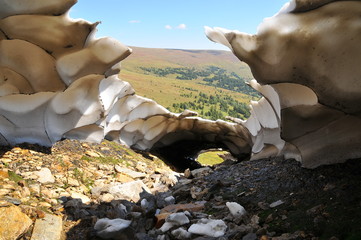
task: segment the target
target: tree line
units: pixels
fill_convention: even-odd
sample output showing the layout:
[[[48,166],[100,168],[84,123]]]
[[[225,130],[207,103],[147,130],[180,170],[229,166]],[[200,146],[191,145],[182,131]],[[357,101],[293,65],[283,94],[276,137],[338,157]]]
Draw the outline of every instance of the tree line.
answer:
[[[193,80],[198,79],[202,80],[202,84],[219,88],[221,88],[237,92],[245,93],[245,94],[256,97],[259,96],[257,92],[246,84],[244,79],[239,76],[234,72],[228,72],[224,69],[214,66],[208,66],[204,69],[188,68],[184,67],[174,68],[168,67],[164,68],[144,67],[139,68],[146,74],[153,74],[160,77],[166,77],[169,75],[176,75],[175,79],[182,80]]]
[[[247,104],[236,100],[229,96],[217,94],[213,95],[209,95],[199,91],[199,94],[194,96],[194,101],[183,102],[181,103],[174,103],[169,110],[173,112],[181,112],[187,109],[192,110],[198,112],[200,116],[209,119],[214,120],[221,119],[225,119],[226,116],[230,116],[238,118],[245,119],[250,116],[250,110]],[[193,97],[190,93],[188,97]]]

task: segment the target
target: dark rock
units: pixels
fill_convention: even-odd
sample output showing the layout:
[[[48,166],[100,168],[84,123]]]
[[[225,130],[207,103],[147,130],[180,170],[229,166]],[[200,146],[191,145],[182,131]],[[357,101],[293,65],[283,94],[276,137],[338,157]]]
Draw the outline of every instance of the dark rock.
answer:
[[[243,237],[242,240],[257,240],[257,235],[254,233],[249,233]]]

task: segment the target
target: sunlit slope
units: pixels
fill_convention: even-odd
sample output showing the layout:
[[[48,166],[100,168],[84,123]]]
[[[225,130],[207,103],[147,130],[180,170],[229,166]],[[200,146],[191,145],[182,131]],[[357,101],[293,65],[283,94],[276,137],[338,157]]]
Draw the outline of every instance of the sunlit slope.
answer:
[[[234,90],[233,86],[241,85],[252,78],[251,72],[247,65],[241,62],[230,52],[226,51],[204,50],[192,50],[158,49],[132,47],[133,52],[129,57],[122,61],[122,70],[120,74],[121,79],[130,82],[135,89],[138,95],[150,98],[174,112],[181,112],[185,108],[196,111],[203,117],[212,119],[223,118],[228,115],[239,117],[245,117],[244,109],[237,115],[234,111],[240,108],[246,108],[251,98],[250,93],[243,93],[238,89]],[[231,86],[223,84],[230,80],[233,81]]]
[[[131,55],[125,59],[122,63],[123,68],[129,70],[135,69],[140,66],[149,67],[193,67],[200,68],[211,65],[219,67],[238,74],[239,75],[248,79],[252,78],[252,75],[248,65],[237,59],[232,52],[228,51],[214,50],[192,50],[170,49],[144,48],[131,47],[133,51]]]

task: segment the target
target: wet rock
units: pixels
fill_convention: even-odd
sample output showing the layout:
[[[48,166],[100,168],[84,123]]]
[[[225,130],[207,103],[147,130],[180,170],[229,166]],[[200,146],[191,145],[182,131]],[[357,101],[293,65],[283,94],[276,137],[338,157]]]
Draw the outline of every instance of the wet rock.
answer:
[[[35,172],[35,176],[36,174],[38,177],[37,181],[43,184],[47,184],[54,183],[55,181],[55,179],[51,172],[52,171],[48,168],[41,168],[40,171]]]
[[[257,240],[257,235],[254,233],[249,233],[243,237],[242,240]]]
[[[126,239],[128,238],[124,238],[130,233],[124,230],[130,226],[131,222],[132,221],[121,219],[113,219],[103,218],[98,220],[94,226],[97,235],[102,238],[107,239],[122,239],[122,238]],[[129,238],[127,239],[131,239],[133,238]]]
[[[32,224],[32,222],[30,218],[22,212],[20,208],[16,206],[12,205],[5,207],[0,207],[0,235],[1,239],[6,240],[12,240],[17,239],[25,233]]]
[[[227,225],[221,220],[206,219],[202,219],[198,221],[198,223],[191,225],[188,231],[191,233],[207,236],[212,237],[220,237],[224,235],[226,231],[227,227]]]
[[[32,235],[31,240],[44,240],[42,239],[51,240],[62,240],[63,238],[63,225],[62,218],[59,216],[54,215],[50,214],[45,214],[43,218],[40,218],[36,220],[33,231]]]

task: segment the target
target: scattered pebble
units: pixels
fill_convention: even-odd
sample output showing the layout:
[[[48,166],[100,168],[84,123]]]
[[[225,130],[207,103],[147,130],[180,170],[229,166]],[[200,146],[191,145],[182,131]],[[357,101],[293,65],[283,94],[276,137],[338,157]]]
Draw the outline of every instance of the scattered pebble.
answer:
[[[274,208],[279,206],[283,204],[284,202],[281,200],[277,200],[279,201],[276,201],[270,204],[269,206],[270,208]]]

